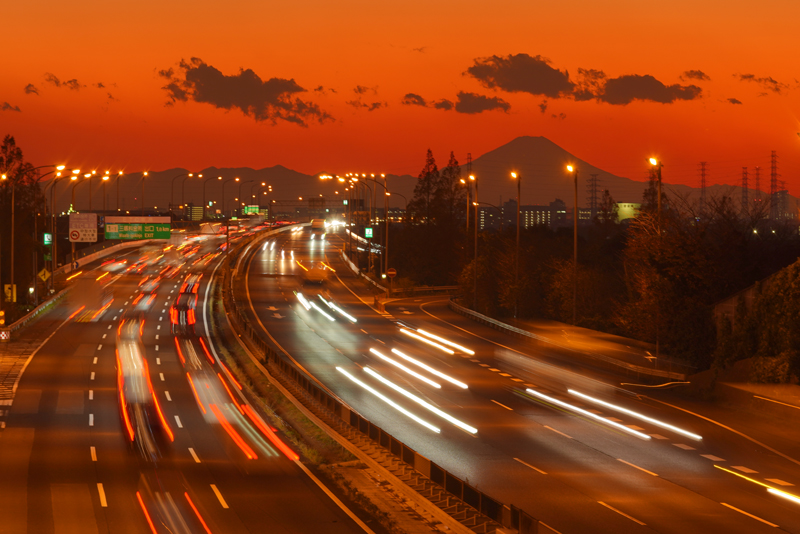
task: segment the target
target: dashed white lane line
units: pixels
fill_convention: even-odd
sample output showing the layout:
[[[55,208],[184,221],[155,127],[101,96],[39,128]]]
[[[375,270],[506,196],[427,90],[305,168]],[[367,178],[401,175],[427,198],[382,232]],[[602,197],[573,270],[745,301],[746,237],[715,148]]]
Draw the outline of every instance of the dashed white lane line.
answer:
[[[168,401],[172,401],[169,391],[165,391],[165,396]]]
[[[157,330],[160,330],[161,326],[162,325],[158,325],[157,328]]]
[[[89,414],[89,426],[94,426],[94,416],[93,414]]]
[[[643,522],[617,509],[599,500],[598,503],[607,508],[639,524],[640,525],[644,526],[647,525]]]
[[[119,313],[123,313],[124,311],[124,309],[120,309],[119,312]]]
[[[217,485],[211,484],[210,486],[217,497],[220,503],[224,509],[228,509],[229,507],[225,500],[216,486]]]
[[[756,471],[751,469],[744,466],[732,466],[732,468],[748,474],[759,473]]]
[[[715,462],[724,462],[725,460],[716,456],[708,454],[702,454],[704,455],[700,455],[700,456]]]
[[[513,411],[513,409],[495,400],[491,399],[490,398],[491,402],[492,402],[499,406],[508,410]]]
[[[127,301],[123,304],[126,305],[130,304],[129,303],[129,301]]]
[[[659,476],[655,473],[643,468],[619,458],[617,460],[629,466],[639,470],[653,476],[657,477]]]
[[[511,375],[507,373],[499,373],[499,376],[507,377],[511,377]]]
[[[775,528],[778,528],[778,525],[765,520],[759,517],[744,511],[740,509],[726,503],[722,502],[720,504],[728,508],[738,512],[751,518],[761,522]]]
[[[156,340],[160,339],[159,338],[159,334],[156,334],[155,337]]]
[[[780,479],[776,479],[772,478],[774,479],[765,479],[768,481],[774,483],[778,485],[787,487],[792,486],[794,486],[794,484],[784,481]]]
[[[659,434],[650,434],[651,438],[662,440],[664,440],[668,439],[668,438]]]
[[[176,425],[177,423],[178,428],[183,428],[183,426],[180,419],[178,415],[175,415]]]
[[[157,356],[156,361],[157,365],[161,365],[160,357],[159,359]]]
[[[89,390],[89,400],[93,400],[93,390]]]
[[[98,351],[102,349],[102,344],[99,344],[97,348]]]
[[[105,492],[102,483],[97,483],[98,490],[101,507],[107,507],[108,505],[106,498]]]
[[[108,325],[108,328],[106,329],[111,329],[112,327],[112,325]]]
[[[162,314],[166,312],[166,309],[162,309]]]
[[[160,318],[159,316],[159,321],[162,321],[163,320],[163,316],[161,316]]]
[[[495,372],[500,372],[500,369],[494,368],[489,368],[490,371]]]
[[[569,439],[573,439],[572,437],[568,435],[549,426],[545,425],[544,428],[546,428]]]
[[[115,316],[111,319],[114,320],[118,319],[117,318],[117,316]]]
[[[200,459],[199,458],[193,449],[194,448],[188,448],[189,451],[191,455],[196,463],[201,463]]]
[[[91,446],[90,449],[91,458],[93,462],[96,462],[97,460],[96,450],[94,446]]]
[[[93,359],[93,364],[97,364],[98,357],[97,359],[96,355]]]
[[[102,339],[105,339],[107,336],[107,334],[103,334]]]
[[[514,458],[514,460],[540,473],[541,474],[546,475],[547,473],[540,469],[518,458]]]
[[[675,443],[673,445],[684,450],[695,450],[695,448],[685,444]]]
[[[161,381],[165,381],[165,378],[163,373],[159,373],[159,376]]]
[[[157,345],[155,345],[155,351],[158,351],[159,350],[159,346]]]
[[[480,366],[486,368],[491,366],[488,364],[479,364]]]
[[[95,372],[91,372],[90,376],[90,380],[94,380],[95,378]]]

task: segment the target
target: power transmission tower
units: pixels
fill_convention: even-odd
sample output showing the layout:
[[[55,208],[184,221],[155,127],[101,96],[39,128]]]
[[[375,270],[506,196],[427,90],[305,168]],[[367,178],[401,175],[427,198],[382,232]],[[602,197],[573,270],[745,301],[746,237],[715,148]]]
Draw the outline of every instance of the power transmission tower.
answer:
[[[599,179],[598,178],[599,174],[590,174],[587,180],[587,203],[590,209],[590,220],[593,221],[597,214],[598,202]]]
[[[743,166],[742,171],[742,194],[741,207],[743,216],[747,217],[748,209],[748,168]]]
[[[779,218],[778,200],[777,196],[778,188],[777,157],[776,151],[772,151],[771,154],[770,187],[770,217],[772,220]]]
[[[704,211],[705,202],[706,188],[706,172],[707,162],[700,162],[701,188],[700,203],[699,210],[702,215]]]

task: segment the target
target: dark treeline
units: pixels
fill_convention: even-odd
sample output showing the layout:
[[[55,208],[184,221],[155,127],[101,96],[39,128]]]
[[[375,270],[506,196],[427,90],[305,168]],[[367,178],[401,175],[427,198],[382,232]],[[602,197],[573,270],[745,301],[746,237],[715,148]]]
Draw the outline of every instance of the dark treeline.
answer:
[[[644,192],[639,216],[619,225],[612,196],[605,191],[595,221],[579,227],[576,321],[577,325],[653,343],[658,339],[663,353],[701,369],[709,368],[718,349],[713,304],[793,263],[800,253],[797,225],[789,221],[771,221],[766,218],[769,202],[755,203],[747,214],[730,197],[706,198],[702,206],[674,195],[662,193],[662,210],[658,212],[655,174]],[[503,231],[479,232],[477,267],[474,258],[472,219],[468,233],[465,225],[466,191],[456,159],[451,155],[448,166],[439,171],[430,150],[408,211],[408,222],[394,234],[394,266],[413,283],[428,285],[459,284],[462,304],[499,319],[516,316],[573,322],[573,229],[540,226],[521,230],[519,280],[515,280],[516,226],[507,224]],[[800,334],[795,349],[800,363]],[[473,291],[475,268],[478,282]],[[800,304],[796,315],[800,325]]]

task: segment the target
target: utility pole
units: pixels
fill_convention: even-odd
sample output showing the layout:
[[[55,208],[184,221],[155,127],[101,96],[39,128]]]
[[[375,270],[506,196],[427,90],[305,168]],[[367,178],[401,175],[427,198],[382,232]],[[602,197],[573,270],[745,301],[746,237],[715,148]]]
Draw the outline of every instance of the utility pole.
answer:
[[[742,197],[741,201],[742,211],[743,216],[747,216],[748,212],[748,202],[749,204],[748,195],[748,167],[744,166],[746,167],[742,167]]]

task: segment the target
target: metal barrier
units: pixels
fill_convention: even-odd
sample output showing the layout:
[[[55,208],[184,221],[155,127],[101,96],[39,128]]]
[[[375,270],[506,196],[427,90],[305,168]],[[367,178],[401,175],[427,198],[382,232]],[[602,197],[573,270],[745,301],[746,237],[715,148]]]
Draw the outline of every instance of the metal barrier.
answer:
[[[514,506],[507,506],[477,489],[415,451],[393,436],[361,415],[334,394],[314,377],[302,370],[289,354],[280,353],[260,337],[247,316],[237,305],[232,285],[233,279],[229,269],[223,269],[226,273],[223,287],[229,290],[223,292],[223,305],[233,325],[255,350],[257,356],[270,370],[276,378],[290,381],[294,386],[310,395],[331,417],[339,420],[368,438],[400,461],[441,487],[448,494],[459,499],[480,513],[503,526],[515,529],[522,534],[533,534],[538,532],[538,520],[526,512]],[[238,263],[239,256],[255,236],[230,253],[228,264]]]
[[[609,364],[634,373],[684,381],[688,374],[675,372],[668,370],[649,368],[625,362],[603,354],[577,351],[573,348],[560,345],[549,338],[540,336],[494,319],[457,304],[451,296],[448,304],[449,308],[455,312],[496,329],[504,332],[550,344],[583,356]]]

